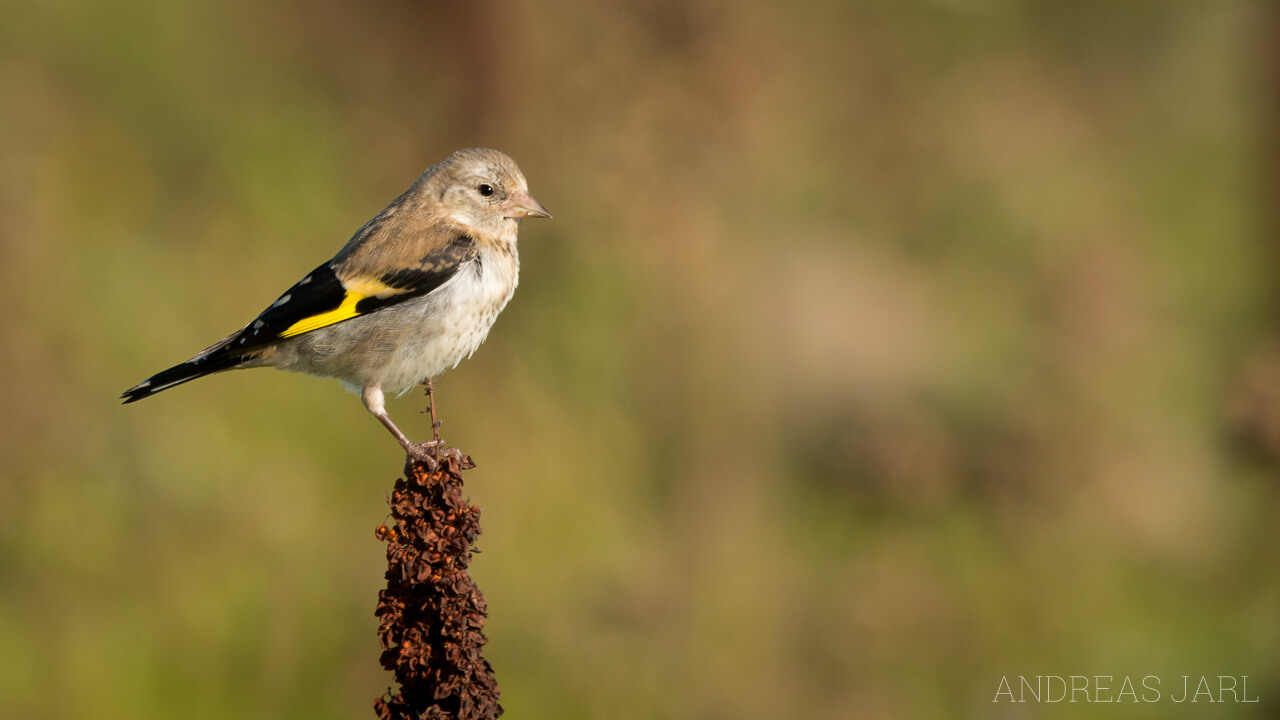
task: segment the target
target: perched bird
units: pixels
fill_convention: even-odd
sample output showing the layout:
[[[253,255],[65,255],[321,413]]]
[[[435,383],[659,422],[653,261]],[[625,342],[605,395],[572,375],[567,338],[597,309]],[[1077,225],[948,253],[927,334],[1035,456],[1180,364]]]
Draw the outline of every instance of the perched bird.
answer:
[[[518,285],[517,234],[521,218],[552,217],[529,193],[526,180],[512,159],[491,149],[463,149],[425,171],[409,189],[355,233],[335,256],[298,281],[245,327],[176,366],[159,373],[122,393],[125,404],[197,378],[230,369],[266,367],[337,379],[360,396],[366,408],[391,432],[412,458],[424,459],[430,452],[411,442],[385,412],[385,392],[401,393],[453,367],[477,349]]]

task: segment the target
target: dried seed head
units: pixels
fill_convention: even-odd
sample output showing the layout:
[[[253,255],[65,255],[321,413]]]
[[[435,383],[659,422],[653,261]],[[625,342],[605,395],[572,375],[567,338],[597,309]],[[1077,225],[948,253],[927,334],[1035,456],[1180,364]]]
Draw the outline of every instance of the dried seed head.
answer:
[[[406,478],[398,480],[388,502],[395,524],[378,526],[375,535],[387,544],[387,587],[380,592],[377,610],[383,667],[393,672],[400,687],[399,693],[385,695],[374,702],[375,713],[383,720],[430,718],[466,720],[493,720],[503,713],[493,669],[480,653],[487,640],[482,629],[487,613],[484,597],[467,573],[475,540],[480,535],[479,509],[461,498],[462,471],[475,466],[470,457],[453,448],[440,451],[432,463],[409,462],[406,466]]]

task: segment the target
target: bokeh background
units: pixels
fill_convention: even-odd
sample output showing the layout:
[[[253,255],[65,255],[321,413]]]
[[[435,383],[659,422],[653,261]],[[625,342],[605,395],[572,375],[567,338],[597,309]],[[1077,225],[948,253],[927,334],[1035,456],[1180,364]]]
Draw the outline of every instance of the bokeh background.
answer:
[[[478,355],[438,383],[446,439],[477,458],[467,484],[485,527],[473,573],[490,602],[489,645],[509,717],[575,719],[1274,717],[1280,712],[1280,414],[1280,7],[1265,0],[843,0],[582,3],[90,0],[15,0],[0,24],[0,391],[0,718],[361,718],[393,679],[379,668],[374,609],[385,559],[374,534],[403,458],[383,429],[337,383],[258,370],[207,379],[132,407],[117,405],[118,392],[237,328],[333,251],[427,167],[461,146],[488,145],[512,154],[555,219],[523,226],[521,288]],[[1002,676],[1159,675],[1166,699],[1153,705],[992,704]],[[1253,704],[1171,705],[1182,675],[1247,676]],[[429,432],[416,392],[391,407],[411,436]]]

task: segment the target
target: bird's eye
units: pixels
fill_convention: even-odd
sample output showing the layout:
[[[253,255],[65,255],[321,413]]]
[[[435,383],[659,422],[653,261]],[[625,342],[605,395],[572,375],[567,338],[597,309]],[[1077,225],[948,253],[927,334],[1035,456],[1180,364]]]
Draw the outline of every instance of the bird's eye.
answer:
[[[477,188],[477,192],[482,196],[487,197],[494,195],[494,189],[491,185],[487,184],[480,184]]]

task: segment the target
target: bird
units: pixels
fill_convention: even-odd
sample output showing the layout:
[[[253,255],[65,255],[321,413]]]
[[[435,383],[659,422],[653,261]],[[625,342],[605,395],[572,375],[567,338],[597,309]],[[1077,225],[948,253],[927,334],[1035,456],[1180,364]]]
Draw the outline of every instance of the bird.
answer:
[[[552,217],[530,193],[525,178],[512,158],[497,150],[467,147],[428,169],[402,194],[360,228],[337,254],[290,287],[248,324],[184,362],[156,374],[123,392],[121,399],[127,405],[186,382],[228,370],[265,367],[335,379],[360,397],[365,408],[391,433],[412,459],[427,460],[439,443],[431,380],[473,354],[517,289],[519,265],[517,235],[522,219]],[[386,393],[402,394],[420,383],[428,386],[435,440],[414,444],[389,417],[385,405]]]

